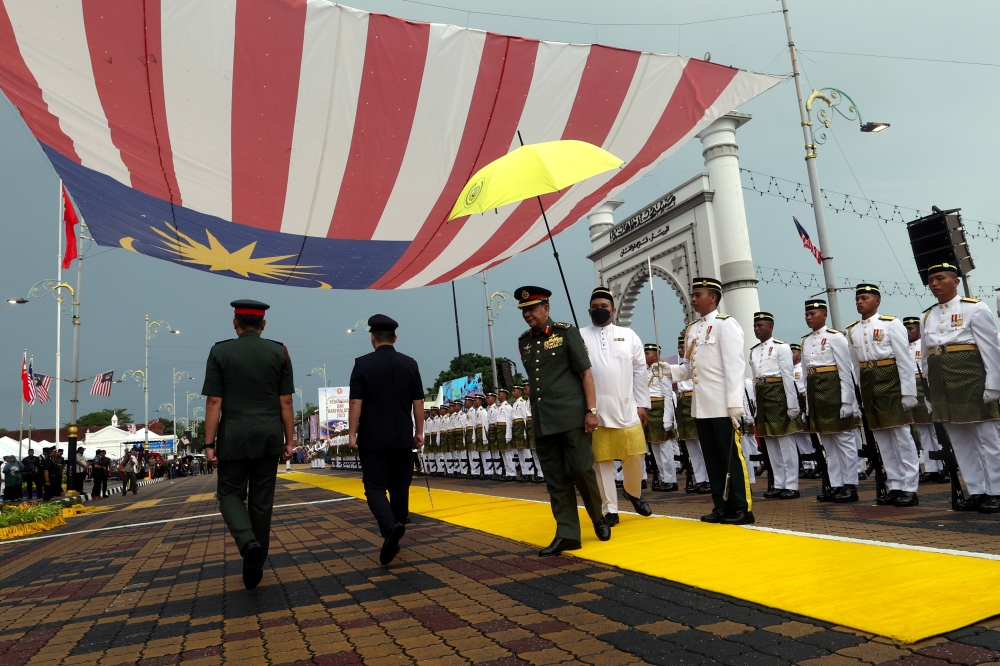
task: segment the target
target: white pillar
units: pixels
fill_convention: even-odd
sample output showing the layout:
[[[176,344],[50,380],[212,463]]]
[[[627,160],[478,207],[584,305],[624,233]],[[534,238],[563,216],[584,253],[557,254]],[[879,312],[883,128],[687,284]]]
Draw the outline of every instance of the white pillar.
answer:
[[[604,202],[588,215],[590,239],[592,243],[602,234],[611,229],[614,225],[614,219],[613,215],[614,211],[624,203],[624,200],[616,199],[609,199]]]
[[[754,266],[752,258],[739,168],[738,149],[735,138],[736,130],[752,118],[747,114],[732,112],[718,119],[696,136],[702,141],[704,161],[714,193],[712,204],[714,226],[713,235],[716,243],[719,274],[715,277],[723,283],[723,297],[720,310],[735,318],[744,329],[746,351],[757,342],[753,334],[753,313],[760,309]]]

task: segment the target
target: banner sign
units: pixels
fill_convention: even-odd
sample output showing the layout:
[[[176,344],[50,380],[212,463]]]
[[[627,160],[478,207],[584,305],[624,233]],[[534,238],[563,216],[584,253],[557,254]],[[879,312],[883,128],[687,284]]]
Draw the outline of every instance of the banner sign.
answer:
[[[319,387],[319,410],[319,438],[327,439],[342,432],[346,433],[348,426],[349,396],[349,387]]]
[[[446,382],[442,386],[444,401],[460,400],[471,393],[483,392],[483,382],[482,373],[478,373],[470,377],[462,377]]]

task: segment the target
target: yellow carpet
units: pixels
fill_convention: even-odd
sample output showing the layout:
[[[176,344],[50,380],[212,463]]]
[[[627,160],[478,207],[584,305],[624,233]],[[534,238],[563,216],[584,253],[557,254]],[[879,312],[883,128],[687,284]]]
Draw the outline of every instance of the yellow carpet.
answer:
[[[589,520],[581,508],[584,547],[567,555],[669,580],[786,611],[910,643],[966,626],[1000,613],[1000,561],[757,531],[669,518],[645,518],[623,514],[610,542],[599,542],[589,527]],[[433,491],[435,509],[431,508],[423,481],[416,479],[411,488],[410,509],[413,513],[540,547],[552,541],[555,525],[548,504],[437,489]],[[295,472],[282,477],[363,499],[364,493],[360,480]]]

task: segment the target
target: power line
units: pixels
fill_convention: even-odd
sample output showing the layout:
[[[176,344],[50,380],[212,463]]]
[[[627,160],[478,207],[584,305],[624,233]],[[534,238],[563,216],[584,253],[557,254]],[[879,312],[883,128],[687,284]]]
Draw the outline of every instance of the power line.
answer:
[[[817,53],[861,57],[877,58],[940,63],[994,67],[1000,67],[1000,64],[983,62],[922,58],[918,57],[898,56],[887,55],[844,52],[804,49],[798,49],[798,51],[808,53]]]

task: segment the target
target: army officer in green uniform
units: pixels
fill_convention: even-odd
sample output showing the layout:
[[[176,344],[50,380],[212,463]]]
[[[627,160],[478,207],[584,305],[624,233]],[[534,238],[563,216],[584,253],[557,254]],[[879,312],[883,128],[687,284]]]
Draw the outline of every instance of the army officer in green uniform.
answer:
[[[588,355],[578,329],[568,324],[555,322],[549,317],[549,290],[528,285],[516,291],[522,315],[530,328],[519,337],[518,344],[523,366],[528,377],[535,443],[557,528],[554,540],[538,554],[543,557],[581,548],[581,531],[574,487],[579,491],[598,538],[603,541],[610,539],[611,531],[601,512],[601,497],[593,467],[594,461],[590,436],[598,424],[595,389]]]
[[[214,344],[209,355],[202,394],[207,396],[205,423],[205,451],[208,464],[219,469],[217,493],[221,513],[243,557],[243,579],[246,589],[253,589],[259,584],[267,555],[278,460],[288,460],[292,456],[294,415],[292,398],[294,391],[292,365],[285,345],[261,337],[265,324],[264,315],[269,305],[253,300],[239,300],[231,303],[235,310],[233,326],[239,337]]]

